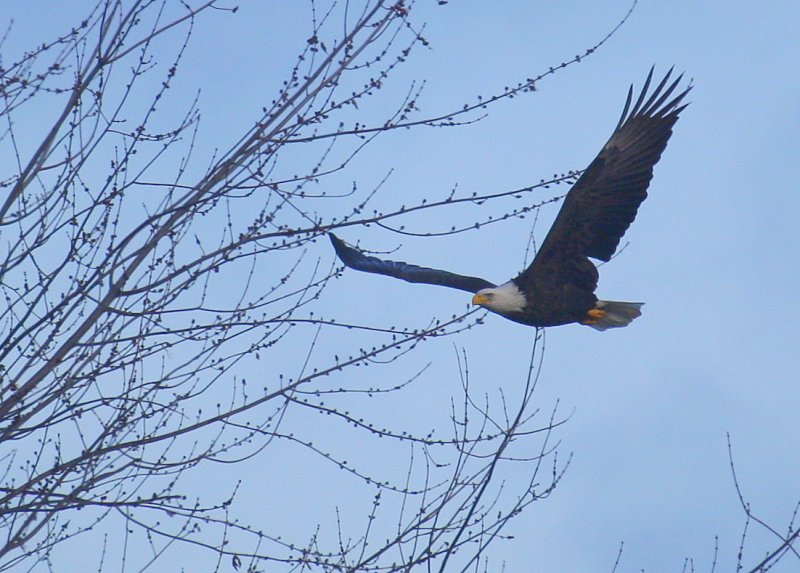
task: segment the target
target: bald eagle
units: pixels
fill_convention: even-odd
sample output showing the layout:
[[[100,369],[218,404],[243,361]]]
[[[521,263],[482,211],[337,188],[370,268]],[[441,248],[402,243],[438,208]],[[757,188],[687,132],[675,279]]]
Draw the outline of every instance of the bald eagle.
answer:
[[[690,84],[674,96],[682,75],[670,83],[671,69],[648,97],[653,72],[651,68],[640,94],[633,105],[633,86],[629,89],[622,115],[610,139],[569,191],[549,232],[529,267],[516,277],[499,286],[480,278],[368,256],[346,244],[333,234],[328,234],[337,255],[346,266],[361,271],[386,275],[411,282],[445,286],[474,293],[472,302],[515,322],[538,327],[547,327],[573,323],[588,325],[598,330],[625,326],[640,315],[642,303],[620,302],[599,300],[594,294],[599,276],[597,268],[589,258],[609,261],[645,198],[655,165],[662,155],[680,113],[688,104],[680,104],[691,89]]]

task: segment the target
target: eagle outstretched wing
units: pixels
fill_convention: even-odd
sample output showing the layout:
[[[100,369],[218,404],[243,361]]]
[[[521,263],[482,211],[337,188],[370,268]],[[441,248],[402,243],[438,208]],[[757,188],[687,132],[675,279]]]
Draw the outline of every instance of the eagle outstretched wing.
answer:
[[[461,275],[441,270],[423,267],[403,262],[384,260],[372,256],[368,256],[350,246],[330,232],[328,235],[339,258],[346,266],[356,270],[398,278],[413,283],[422,283],[434,285],[438,285],[474,293],[484,288],[491,288],[497,285],[481,278]]]
[[[538,285],[538,289],[570,286],[593,292],[597,284],[598,272],[589,257],[607,262],[615,251],[622,237],[636,216],[639,206],[647,196],[647,189],[652,178],[654,165],[658,162],[672,133],[672,129],[685,105],[679,105],[691,89],[691,85],[672,97],[683,75],[668,84],[672,68],[648,97],[648,92],[653,74],[652,68],[632,110],[633,88],[629,89],[627,100],[617,127],[606,144],[568,193],[554,222],[531,265],[516,280],[522,284]]]

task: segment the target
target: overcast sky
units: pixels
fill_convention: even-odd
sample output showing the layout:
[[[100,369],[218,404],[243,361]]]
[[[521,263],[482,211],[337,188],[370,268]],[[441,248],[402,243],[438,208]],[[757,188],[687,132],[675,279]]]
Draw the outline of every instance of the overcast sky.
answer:
[[[618,571],[681,571],[686,558],[693,558],[695,571],[710,571],[718,537],[717,571],[733,571],[745,520],[731,477],[726,437],[730,433],[740,485],[757,516],[784,533],[800,496],[800,304],[797,293],[800,244],[800,3],[792,0],[771,2],[719,1],[684,3],[642,1],[620,31],[590,58],[541,82],[536,93],[494,106],[485,120],[459,129],[399,132],[366,151],[347,176],[369,186],[394,169],[384,191],[384,204],[400,204],[447,193],[452,186],[480,192],[524,187],[559,172],[586,167],[615,127],[630,83],[640,86],[652,64],[660,74],[673,65],[695,84],[637,218],[624,240],[625,251],[601,269],[599,297],[646,302],[642,317],[627,328],[603,333],[577,325],[549,329],[537,398],[543,411],[557,407],[570,420],[556,431],[561,456],[574,456],[562,482],[550,498],[533,506],[510,525],[515,539],[493,547],[492,559],[506,563],[506,571],[610,571],[622,541],[624,549]],[[608,33],[629,9],[629,2],[451,2],[445,6],[420,0],[418,21],[425,21],[430,50],[419,50],[389,89],[401,95],[412,77],[428,81],[420,105],[426,113],[446,110],[538,74],[582,52]],[[200,25],[181,77],[189,94],[199,84],[206,129],[214,129],[222,148],[248,127],[273,94],[307,36],[307,2],[243,2],[238,13]],[[469,357],[471,379],[482,389],[505,388],[511,396],[525,377],[534,330],[490,315],[481,327],[422,346],[400,366],[409,374],[429,362],[433,365],[395,407],[426,427],[428,393],[446,398],[459,392],[454,344]],[[520,270],[533,220],[528,219],[451,238],[404,238],[376,228],[351,230],[341,238],[374,249],[396,249],[393,258],[504,282]],[[346,270],[318,303],[318,310],[341,320],[425,326],[431,316],[447,317],[465,309],[469,295]],[[0,5],[3,22],[17,9],[18,30],[49,36],[65,29],[64,15],[18,11],[23,2]],[[751,525],[743,563],[753,565],[778,542]],[[413,222],[418,232],[448,229],[448,222],[423,217]],[[557,211],[557,205],[542,212],[535,231],[540,241]],[[315,255],[328,266],[334,258],[328,243],[319,241]],[[262,479],[264,466],[253,463],[242,478],[249,483]],[[775,571],[798,571],[800,559],[789,555]],[[268,508],[291,526],[292,515]]]

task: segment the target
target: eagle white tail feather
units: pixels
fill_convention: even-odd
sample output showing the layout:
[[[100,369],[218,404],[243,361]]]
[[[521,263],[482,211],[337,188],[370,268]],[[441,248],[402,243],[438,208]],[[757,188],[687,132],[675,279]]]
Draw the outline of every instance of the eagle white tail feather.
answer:
[[[588,325],[597,330],[603,331],[609,328],[614,328],[627,326],[630,322],[641,315],[641,308],[644,303],[636,303],[598,300],[595,307],[606,312],[606,314],[596,322]]]

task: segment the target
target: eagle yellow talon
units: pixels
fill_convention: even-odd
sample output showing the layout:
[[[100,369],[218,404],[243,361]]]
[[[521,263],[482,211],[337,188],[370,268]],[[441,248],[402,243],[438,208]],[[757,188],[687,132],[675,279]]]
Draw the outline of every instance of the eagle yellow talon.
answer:
[[[595,324],[607,316],[607,311],[595,308],[591,309],[587,312],[587,319],[581,323],[587,325]]]

